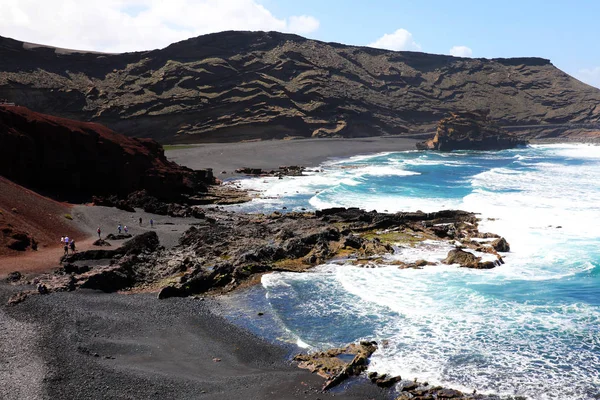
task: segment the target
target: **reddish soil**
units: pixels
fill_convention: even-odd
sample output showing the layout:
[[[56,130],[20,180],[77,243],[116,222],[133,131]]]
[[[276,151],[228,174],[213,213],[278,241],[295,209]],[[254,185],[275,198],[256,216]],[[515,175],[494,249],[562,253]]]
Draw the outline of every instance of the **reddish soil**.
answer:
[[[58,265],[58,261],[63,251],[60,245],[60,236],[67,235],[75,239],[78,246],[86,244],[89,235],[77,227],[75,223],[67,219],[66,215],[70,215],[70,205],[49,199],[10,181],[0,176],[0,227],[10,227],[26,233],[38,242],[38,250],[34,251],[30,248],[24,251],[18,251],[7,248],[7,239],[0,231],[0,276],[15,270],[22,272],[39,271]]]

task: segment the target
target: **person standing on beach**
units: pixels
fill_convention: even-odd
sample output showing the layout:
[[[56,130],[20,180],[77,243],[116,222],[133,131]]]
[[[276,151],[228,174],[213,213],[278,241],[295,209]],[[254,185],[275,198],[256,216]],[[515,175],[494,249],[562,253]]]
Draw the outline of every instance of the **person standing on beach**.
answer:
[[[97,229],[97,233],[100,240],[101,237],[101,229],[99,226]]]
[[[126,224],[124,227],[125,228],[123,228],[125,233],[128,233],[128,228]]]
[[[67,247],[69,244],[70,240],[68,236],[65,236],[64,241],[64,243]]]
[[[141,227],[142,224],[142,220],[143,222],[142,217],[139,217],[139,224]]]
[[[75,246],[75,242],[72,238],[69,244],[70,248],[72,253],[75,253],[76,250]]]
[[[154,223],[153,219],[150,219],[150,226],[153,227],[153,223]]]
[[[64,246],[64,255],[68,255],[68,253],[69,247],[67,243],[65,243]]]
[[[64,236],[61,236],[60,243],[61,241],[61,245],[64,245]]]
[[[121,224],[118,224],[117,228],[118,232],[118,234],[121,234],[122,227]]]

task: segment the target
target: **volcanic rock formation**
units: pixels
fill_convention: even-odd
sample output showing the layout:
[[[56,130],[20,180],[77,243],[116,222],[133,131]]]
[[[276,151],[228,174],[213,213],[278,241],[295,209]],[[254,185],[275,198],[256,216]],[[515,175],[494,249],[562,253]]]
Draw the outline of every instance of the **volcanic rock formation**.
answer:
[[[214,182],[211,170],[194,171],[166,160],[162,146],[150,139],[130,138],[116,133],[99,124],[81,122],[35,113],[23,107],[0,106],[0,175],[20,184],[48,193],[61,196],[72,196],[79,199],[97,195],[113,195],[124,196],[136,190],[144,190],[149,194],[158,198],[168,200],[178,199],[181,194],[191,194],[207,191],[206,185]]]
[[[512,148],[527,144],[527,141],[506,132],[493,123],[487,116],[485,112],[474,112],[470,113],[453,113],[448,117],[441,120],[438,124],[437,131],[433,139],[415,144],[419,150],[438,150],[442,151],[461,150],[499,150]]]
[[[492,120],[530,132],[536,128],[541,135],[558,135],[584,129],[600,131],[600,90],[582,83],[553,66],[548,60],[537,58],[477,59],[409,52],[398,52],[310,40],[294,35],[271,32],[221,32],[178,42],[160,50],[120,54],[77,52],[31,44],[0,37],[0,97],[38,111],[75,119],[99,122],[130,136],[152,137],[161,141],[231,141],[262,138],[341,136],[353,137],[430,131],[444,114],[450,111],[488,109]]]
[[[403,244],[411,246],[427,240],[443,240],[473,250],[497,255],[497,262],[481,263],[475,258],[471,264],[462,265],[469,268],[491,268],[501,264],[501,258],[491,246],[472,240],[491,234],[478,232],[478,220],[474,214],[458,210],[446,210],[429,213],[417,212],[392,214],[362,211],[356,208],[333,208],[309,213],[244,214],[207,208],[207,214],[183,234],[177,246],[168,250],[160,246],[156,233],[152,231],[136,236],[119,248],[105,248],[83,251],[63,257],[64,270],[38,277],[37,281],[42,282],[48,292],[71,290],[81,287],[98,289],[109,292],[139,287],[160,289],[159,298],[181,297],[210,292],[229,291],[257,280],[264,273],[274,271],[289,271],[300,272],[336,258],[343,263],[362,265],[364,260],[406,268],[420,268],[430,264],[426,262],[412,266],[381,258],[394,252],[394,246]],[[434,227],[441,225],[452,227],[442,236]],[[25,297],[17,297],[14,301],[22,301]],[[449,260],[453,265],[461,260]]]

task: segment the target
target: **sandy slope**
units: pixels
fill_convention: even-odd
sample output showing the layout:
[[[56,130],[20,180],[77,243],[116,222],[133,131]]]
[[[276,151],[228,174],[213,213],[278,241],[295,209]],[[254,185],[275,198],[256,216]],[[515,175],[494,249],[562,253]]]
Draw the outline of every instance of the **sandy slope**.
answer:
[[[73,214],[71,205],[52,200],[19,185],[15,184],[0,176],[0,226],[12,226],[29,234],[39,243],[37,252],[29,249],[23,252],[8,249],[0,234],[0,276],[6,273],[17,269],[25,271],[38,271],[47,267],[49,260],[57,261],[56,255],[61,256],[60,236],[66,235],[75,238],[77,242],[83,243],[89,235],[82,230],[75,221],[69,220],[65,216]]]

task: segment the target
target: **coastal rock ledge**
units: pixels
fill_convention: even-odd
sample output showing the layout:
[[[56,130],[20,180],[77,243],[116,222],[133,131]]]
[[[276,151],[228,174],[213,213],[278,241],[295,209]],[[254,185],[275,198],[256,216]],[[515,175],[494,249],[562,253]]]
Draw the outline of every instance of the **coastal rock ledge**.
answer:
[[[528,142],[518,137],[503,130],[488,118],[488,112],[465,112],[461,113],[450,113],[450,116],[439,121],[436,134],[433,138],[416,144],[417,149],[422,150],[437,150],[441,151],[464,150],[500,150],[513,148],[526,145]]]
[[[343,347],[309,353],[297,354],[293,359],[299,368],[306,369],[324,378],[323,391],[329,390],[351,378],[366,374],[366,378],[381,388],[388,388],[391,393],[395,393],[395,400],[433,400],[437,399],[488,400],[527,400],[521,396],[500,396],[493,394],[480,394],[475,391],[467,393],[454,389],[418,381],[416,378],[412,380],[404,379],[400,375],[381,374],[375,371],[368,371],[371,357],[378,349],[387,347],[390,343],[384,340],[381,344],[374,341],[363,340],[357,343],[352,343]]]

